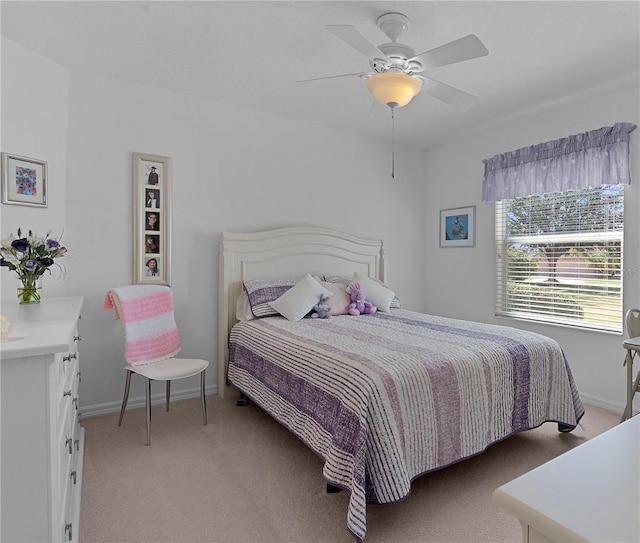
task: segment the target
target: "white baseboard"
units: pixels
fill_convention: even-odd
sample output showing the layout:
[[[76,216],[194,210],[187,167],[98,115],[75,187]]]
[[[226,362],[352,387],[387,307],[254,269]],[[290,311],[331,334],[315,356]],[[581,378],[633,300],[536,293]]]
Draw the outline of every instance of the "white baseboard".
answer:
[[[587,394],[580,393],[580,398],[582,399],[583,403],[608,410],[609,411],[622,414],[625,408],[625,404],[617,402],[612,402]]]
[[[80,407],[81,418],[85,418],[90,417],[108,414],[119,413],[121,406],[121,400],[99,404],[85,405]],[[179,401],[200,397],[200,388],[195,388],[179,391],[171,391],[170,402]],[[145,396],[131,397],[130,395],[127,405],[127,409],[144,408],[145,404]],[[165,400],[165,396],[164,392],[151,395],[151,405],[164,404]],[[218,394],[217,385],[210,385],[205,387],[205,396]]]
[[[117,413],[121,410],[121,399],[116,402],[111,402],[99,404],[86,405],[81,407],[81,417],[89,417]],[[610,402],[597,397],[586,394],[579,394],[584,403],[622,414],[625,406],[622,403]],[[171,394],[171,401],[177,401],[195,398],[199,397],[199,388],[193,388],[177,392]],[[138,397],[130,397],[127,405],[127,409],[134,408],[143,408],[145,405],[145,399],[143,395]],[[163,392],[152,395],[152,405],[160,404],[165,402],[165,397]],[[216,395],[218,392],[216,384],[205,387],[205,395]]]

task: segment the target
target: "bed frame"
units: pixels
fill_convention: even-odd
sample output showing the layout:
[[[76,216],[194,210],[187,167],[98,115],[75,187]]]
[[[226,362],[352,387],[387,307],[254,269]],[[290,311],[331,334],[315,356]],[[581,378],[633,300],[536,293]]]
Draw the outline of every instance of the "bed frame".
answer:
[[[228,345],[229,332],[236,321],[236,302],[243,289],[243,280],[248,279],[283,279],[301,276],[307,273],[318,275],[331,274],[352,275],[355,271],[385,281],[385,252],[382,240],[363,239],[330,229],[308,226],[283,228],[251,233],[222,233],[220,242],[219,273],[218,360],[218,391],[222,398],[237,397],[238,390],[227,383]]]

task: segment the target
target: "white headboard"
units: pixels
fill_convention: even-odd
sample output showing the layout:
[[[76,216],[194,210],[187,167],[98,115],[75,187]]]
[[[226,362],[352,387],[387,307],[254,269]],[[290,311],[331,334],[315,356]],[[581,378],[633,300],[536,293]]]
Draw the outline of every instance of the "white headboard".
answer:
[[[356,271],[384,281],[385,277],[385,261],[383,241],[358,238],[344,233],[323,228],[300,226],[250,233],[222,233],[220,245],[219,270],[218,367],[218,389],[222,398],[237,395],[237,391],[226,384],[226,370],[228,358],[228,339],[231,328],[236,322],[235,312],[237,300],[243,289],[243,280],[248,279],[284,279],[302,276],[307,273],[318,275],[334,274],[351,276]]]

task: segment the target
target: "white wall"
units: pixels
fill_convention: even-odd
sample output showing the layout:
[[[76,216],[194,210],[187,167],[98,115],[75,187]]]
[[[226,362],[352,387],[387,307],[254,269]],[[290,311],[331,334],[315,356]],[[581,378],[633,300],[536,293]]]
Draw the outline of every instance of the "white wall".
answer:
[[[206,357],[213,363],[207,379],[208,391],[216,391],[216,346],[218,241],[221,231],[249,231],[298,224],[327,226],[365,237],[384,238],[387,248],[389,281],[407,308],[532,329],[556,338],[563,344],[584,400],[621,410],[624,398],[621,337],[494,318],[493,205],[481,204],[482,159],[501,152],[622,121],[638,122],[638,81],[561,103],[498,124],[428,152],[406,147],[397,148],[397,181],[388,179],[390,147],[387,143],[189,97],[66,70],[2,38],[2,151],[48,160],[50,184],[49,209],[1,205],[2,236],[18,227],[62,231],[70,253],[65,258],[66,278],[45,278],[45,296],[80,295],[85,297],[82,325],[83,389],[81,403],[85,415],[117,409],[123,391],[122,337],[119,325],[101,306],[106,289],[132,281],[132,152],[166,155],[173,159],[173,284],[185,355]],[[626,191],[627,223],[625,245],[625,308],[640,304],[640,245],[637,212],[640,196],[638,130],[632,134],[632,184]],[[475,248],[439,249],[439,209],[477,205],[477,243]],[[15,282],[7,270],[0,270],[2,300],[15,297]],[[193,392],[195,384],[175,385],[176,394]],[[140,400],[143,389],[136,383],[132,391],[133,404]]]
[[[575,97],[500,123],[462,138],[453,143],[430,150],[427,154],[427,187],[426,210],[427,222],[426,253],[426,311],[453,317],[508,325],[535,331],[557,339],[564,349],[583,399],[590,402],[621,411],[626,399],[625,384],[626,371],[622,366],[624,355],[621,335],[583,331],[557,326],[530,323],[494,317],[494,270],[494,205],[481,203],[481,192],[484,167],[482,160],[500,153],[621,122],[640,124],[638,80],[619,83],[581,97]],[[632,184],[625,189],[624,309],[640,306],[640,244],[638,211],[640,203],[640,128],[631,134],[631,166]],[[438,228],[440,209],[476,205],[476,247],[439,249]]]
[[[213,363],[206,379],[209,392],[216,391],[218,244],[221,231],[250,231],[300,224],[326,226],[364,237],[383,238],[387,246],[388,278],[407,307],[420,308],[423,303],[422,267],[424,260],[423,238],[424,152],[406,147],[397,150],[397,180],[389,180],[390,144],[285,119],[91,75],[71,72],[69,77],[67,163],[68,245],[74,260],[67,265],[67,293],[85,296],[81,351],[83,370],[81,402],[84,415],[117,409],[121,400],[124,377],[121,327],[101,305],[107,289],[132,282],[132,151],[172,157],[173,176],[173,238],[172,283],[183,346],[181,355],[207,358]],[[174,395],[195,393],[197,382],[175,383]],[[132,402],[141,401],[143,390],[140,383],[132,382]],[[161,385],[153,393],[162,394]]]
[[[2,37],[1,46],[1,122],[0,149],[4,152],[48,162],[48,208],[14,205],[0,205],[1,238],[17,232],[18,227],[25,231],[30,229],[43,235],[50,229],[54,237],[62,236],[63,244],[67,242],[66,218],[67,163],[66,158],[68,107],[67,103],[68,81],[68,71],[30,52]],[[66,281],[60,278],[60,270],[54,266],[51,275],[45,274],[43,278],[43,287],[50,295],[63,295]],[[3,300],[7,296],[15,298],[17,282],[14,274],[10,274],[7,268],[0,271],[1,295]]]

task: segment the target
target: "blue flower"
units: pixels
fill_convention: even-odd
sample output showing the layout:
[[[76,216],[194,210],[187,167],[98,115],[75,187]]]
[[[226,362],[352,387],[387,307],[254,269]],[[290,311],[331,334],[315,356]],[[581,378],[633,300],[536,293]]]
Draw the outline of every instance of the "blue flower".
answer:
[[[46,240],[46,247],[48,251],[51,251],[58,248],[60,246],[57,240],[50,238]]]
[[[13,241],[12,240],[11,246],[15,249],[20,252],[26,252],[29,247],[29,243],[27,238],[21,238]]]
[[[30,272],[32,272],[36,270],[38,266],[37,262],[33,260],[27,260],[23,262],[22,262],[21,266],[26,270]]]
[[[49,266],[53,265],[54,261],[52,258],[48,257],[42,257],[44,258],[40,259],[40,265],[46,268],[51,267]]]

